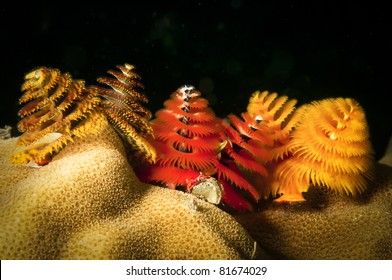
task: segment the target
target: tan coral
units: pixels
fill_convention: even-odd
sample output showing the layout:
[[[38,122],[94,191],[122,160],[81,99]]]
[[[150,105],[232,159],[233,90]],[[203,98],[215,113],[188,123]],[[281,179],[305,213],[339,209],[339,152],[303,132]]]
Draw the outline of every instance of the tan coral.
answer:
[[[375,178],[365,193],[355,198],[341,195],[325,188],[316,187],[310,188],[306,196],[306,201],[301,204],[289,204],[283,205],[271,204],[265,207],[262,211],[253,213],[236,215],[237,219],[249,232],[256,241],[269,253],[277,258],[292,259],[392,259],[392,161],[390,166],[378,164]]]
[[[46,166],[13,165],[9,161],[9,157],[15,150],[17,139],[0,140],[0,259],[248,259],[254,257],[266,257],[260,250],[255,250],[255,244],[244,229],[230,216],[214,206],[191,195],[143,184],[138,181],[126,159],[124,150],[118,135],[107,125],[96,137],[80,138],[71,143]]]

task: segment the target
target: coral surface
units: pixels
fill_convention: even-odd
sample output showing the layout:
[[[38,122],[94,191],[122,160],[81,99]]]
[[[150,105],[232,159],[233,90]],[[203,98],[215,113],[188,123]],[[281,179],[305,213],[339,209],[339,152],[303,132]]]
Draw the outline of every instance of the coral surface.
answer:
[[[123,145],[119,137],[110,126],[104,126],[97,135],[80,138],[69,144],[46,166],[28,165],[15,165],[9,162],[10,155],[15,151],[18,137],[0,141],[0,259],[245,259],[266,257],[242,227],[229,215],[216,207],[189,194],[148,185],[139,182],[127,161]]]
[[[312,188],[305,194],[306,202],[290,204],[269,204],[259,211],[254,213],[244,213],[235,215],[236,219],[242,224],[262,247],[275,258],[288,259],[392,259],[392,146],[392,136],[391,141],[384,157],[376,164],[375,175],[367,190],[356,197],[342,196],[325,187]]]

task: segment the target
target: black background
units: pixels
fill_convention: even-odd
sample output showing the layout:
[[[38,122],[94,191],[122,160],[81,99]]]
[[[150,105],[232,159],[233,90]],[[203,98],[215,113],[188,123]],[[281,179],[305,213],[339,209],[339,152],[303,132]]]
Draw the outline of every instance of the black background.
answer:
[[[233,0],[229,1],[203,1],[166,2],[152,1],[129,2],[101,1],[94,4],[54,1],[50,4],[38,1],[27,4],[22,2],[0,7],[1,55],[1,87],[0,128],[7,124],[15,127],[18,120],[16,113],[19,108],[20,86],[26,73],[38,66],[54,67],[72,74],[73,78],[86,80],[86,84],[96,84],[96,77],[107,75],[106,71],[126,62],[136,65],[146,87],[146,93],[150,101],[145,107],[154,112],[159,109],[172,92],[182,85],[191,84],[201,90],[218,116],[223,117],[230,113],[239,114],[245,111],[250,94],[256,90],[276,91],[297,99],[299,105],[315,100],[331,97],[351,97],[359,101],[366,111],[372,142],[378,159],[382,155],[391,134],[391,107],[389,78],[391,74],[391,31],[389,27],[391,14],[387,7],[376,2],[342,1],[294,1],[290,2]]]

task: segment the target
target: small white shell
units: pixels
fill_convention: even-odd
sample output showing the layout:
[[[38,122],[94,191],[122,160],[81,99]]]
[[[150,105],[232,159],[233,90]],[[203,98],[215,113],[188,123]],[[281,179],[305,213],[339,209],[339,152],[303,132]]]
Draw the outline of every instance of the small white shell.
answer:
[[[201,181],[192,187],[191,193],[199,198],[211,203],[217,205],[221,202],[222,196],[222,186],[216,179],[212,177],[207,177],[209,178],[203,178],[199,180]]]

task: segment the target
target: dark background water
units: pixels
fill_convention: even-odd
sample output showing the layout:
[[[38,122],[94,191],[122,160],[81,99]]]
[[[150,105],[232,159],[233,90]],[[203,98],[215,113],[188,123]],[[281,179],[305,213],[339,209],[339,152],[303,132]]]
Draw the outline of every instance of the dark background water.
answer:
[[[62,1],[53,1],[51,5],[43,2],[35,2],[0,8],[1,82],[0,128],[7,124],[15,127],[18,120],[16,113],[19,108],[20,87],[25,73],[38,66],[58,67],[62,72],[70,72],[74,78],[83,79],[89,84],[96,84],[96,78],[105,75],[107,70],[126,62],[136,65],[143,79],[150,102],[145,106],[153,112],[161,108],[163,103],[175,89],[184,84],[192,84],[201,90],[218,116],[223,117],[230,113],[240,114],[245,111],[250,94],[256,90],[271,90],[298,99],[299,105],[315,100],[339,96],[356,98],[365,109],[370,127],[371,139],[378,158],[382,155],[391,134],[391,103],[388,99],[390,94],[391,43],[390,12],[386,6],[374,2],[362,4],[356,1],[313,1],[308,3],[297,1],[288,2],[231,0],[227,1],[207,1],[203,0],[169,4],[162,1],[158,5],[152,1],[126,2],[127,6],[116,1],[104,1],[94,4],[74,4]]]

